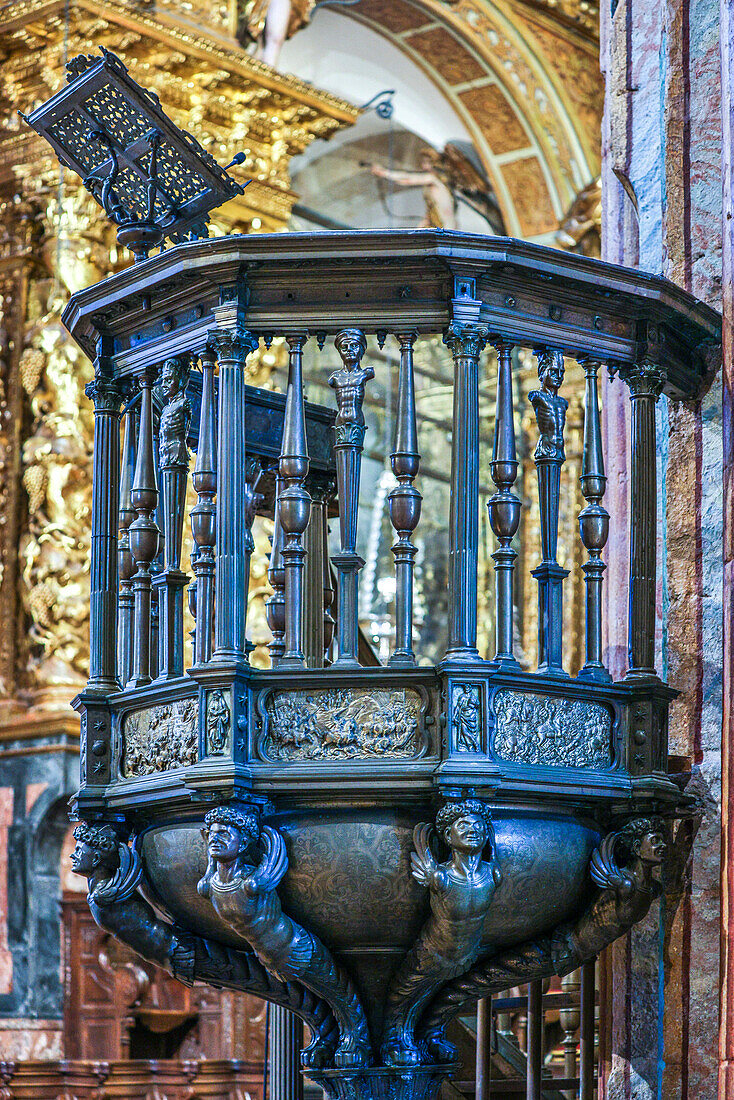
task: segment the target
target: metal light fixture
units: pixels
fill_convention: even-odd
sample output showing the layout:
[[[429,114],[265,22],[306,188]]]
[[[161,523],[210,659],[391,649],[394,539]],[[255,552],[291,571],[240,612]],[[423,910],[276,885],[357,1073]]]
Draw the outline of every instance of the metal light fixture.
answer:
[[[175,241],[207,236],[207,217],[210,211],[244,190],[189,133],[178,128],[162,110],[157,96],[137,85],[118,56],[103,48],[101,57],[82,55],[67,63],[67,85],[30,114],[20,116],[50,144],[63,164],[81,176],[84,185],[118,227],[118,242],[132,250],[136,260],[145,259],[151,249],[169,238]]]

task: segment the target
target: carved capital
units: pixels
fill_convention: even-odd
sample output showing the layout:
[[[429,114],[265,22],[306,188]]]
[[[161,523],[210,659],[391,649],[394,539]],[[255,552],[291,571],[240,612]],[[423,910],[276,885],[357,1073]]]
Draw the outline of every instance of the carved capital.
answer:
[[[665,369],[659,364],[647,359],[643,359],[638,363],[624,368],[619,372],[627,384],[633,397],[648,396],[656,400],[661,393],[667,377]]]
[[[237,328],[216,328],[209,333],[209,341],[216,351],[219,361],[234,361],[242,364],[249,355],[253,353],[259,346],[259,339],[249,330]]]
[[[444,334],[443,341],[450,349],[455,359],[462,358],[477,359],[486,346],[488,339],[488,329],[486,325],[452,321]]]
[[[124,397],[124,387],[118,379],[103,374],[99,374],[85,386],[85,392],[94,405],[95,413],[119,413]]]

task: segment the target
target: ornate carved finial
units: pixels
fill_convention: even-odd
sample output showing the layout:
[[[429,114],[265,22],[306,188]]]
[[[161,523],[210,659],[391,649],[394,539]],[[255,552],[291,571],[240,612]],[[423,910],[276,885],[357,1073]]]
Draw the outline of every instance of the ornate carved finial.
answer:
[[[328,1003],[338,1023],[340,1039],[335,1056],[336,1066],[357,1068],[369,1064],[371,1057],[368,1026],[358,995],[351,981],[318,938],[283,912],[277,890],[288,868],[288,858],[282,836],[268,825],[260,825],[259,816],[253,808],[221,807],[209,812],[205,820],[207,845],[209,857],[207,869],[197,888],[201,895],[209,899],[220,917],[240,936],[247,940],[262,964],[283,979],[300,983],[320,996]]]
[[[451,858],[445,863],[438,863],[432,851],[433,826],[421,823],[413,830],[415,850],[411,857],[413,877],[430,891],[431,915],[393,980],[389,992],[381,1047],[383,1060],[390,1066],[412,1066],[420,1064],[422,1057],[416,1035],[416,1028],[423,1010],[445,981],[466,971],[479,955],[486,914],[501,878],[495,851],[494,831],[489,806],[475,798],[446,804],[436,816],[436,828],[451,852]],[[440,1061],[450,1061],[456,1052],[436,1034],[431,1037],[431,1054]],[[489,858],[484,860],[485,849]]]

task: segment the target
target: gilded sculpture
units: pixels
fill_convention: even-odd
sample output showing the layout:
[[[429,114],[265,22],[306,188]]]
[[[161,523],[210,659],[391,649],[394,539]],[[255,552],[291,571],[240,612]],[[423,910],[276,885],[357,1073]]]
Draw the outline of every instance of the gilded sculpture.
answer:
[[[418,824],[414,831],[414,851],[411,856],[412,872],[415,879],[430,891],[431,915],[393,980],[389,992],[381,1047],[384,1063],[395,1066],[414,1066],[423,1063],[425,1055],[415,1034],[421,1014],[443,983],[466,972],[479,955],[485,918],[501,876],[494,845],[494,832],[489,807],[478,799],[469,799],[445,805],[436,816],[436,829],[451,852],[451,859],[439,864],[431,849],[434,830],[430,824]],[[454,1050],[436,1036],[428,1052],[440,1060],[450,1060]],[[482,858],[488,847],[487,859]]]
[[[350,980],[318,938],[283,912],[277,890],[288,869],[288,859],[283,839],[277,831],[260,822],[259,814],[253,809],[240,810],[229,807],[217,807],[205,816],[205,835],[209,857],[206,872],[196,887],[200,895],[210,900],[218,915],[240,936],[248,942],[264,967],[284,981],[298,981],[328,1003],[339,1025],[339,1042],[333,1059],[337,1066],[359,1068],[371,1062],[369,1033],[366,1019],[355,988]]]

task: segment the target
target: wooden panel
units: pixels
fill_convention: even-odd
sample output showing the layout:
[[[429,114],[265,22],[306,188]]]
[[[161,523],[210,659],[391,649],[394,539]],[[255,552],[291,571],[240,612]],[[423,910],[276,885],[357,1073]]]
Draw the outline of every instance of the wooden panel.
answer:
[[[204,1057],[218,1061],[221,1076],[228,1064],[225,1059],[237,1059],[257,1072],[263,1063],[265,1043],[265,1003],[254,997],[229,991],[215,991],[205,986],[191,990],[144,960],[96,926],[84,896],[66,892],[62,904],[64,968],[64,1048],[67,1059],[111,1061],[179,1058],[186,1062]]]

